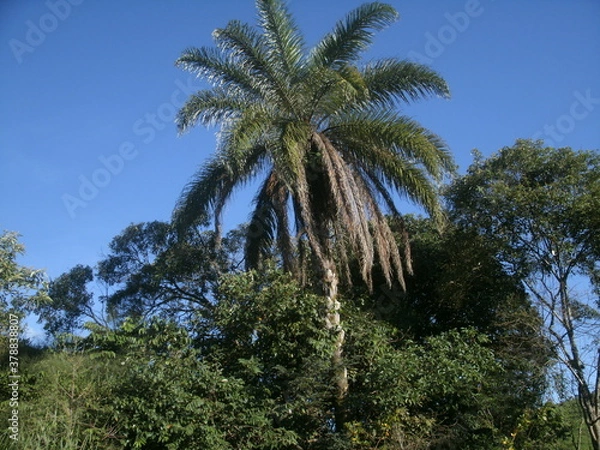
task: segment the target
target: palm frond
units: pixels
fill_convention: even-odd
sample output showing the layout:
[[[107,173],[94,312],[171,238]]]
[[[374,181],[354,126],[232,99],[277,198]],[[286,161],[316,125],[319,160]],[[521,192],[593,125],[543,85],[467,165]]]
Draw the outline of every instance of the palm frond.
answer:
[[[271,172],[264,182],[254,200],[254,208],[251,214],[246,233],[245,256],[246,269],[254,269],[259,268],[261,260],[271,251],[274,242],[277,230],[277,221],[273,202],[271,196],[273,189],[273,173]]]
[[[402,259],[397,243],[384,215],[373,200],[373,195],[367,197],[370,204],[369,206],[372,211],[371,230],[377,255],[377,260],[379,261],[381,269],[388,285],[391,286],[394,280],[398,281],[403,289],[405,289],[404,273]],[[405,259],[410,258],[410,254],[405,254]],[[407,267],[411,264],[407,261]]]
[[[444,177],[453,173],[455,168],[452,156],[445,142],[438,136],[432,133],[410,118],[396,115],[393,111],[376,111],[364,110],[358,113],[342,114],[330,123],[330,128],[324,132],[341,148],[347,147],[352,148],[360,146],[375,148],[382,156],[388,151],[390,157],[403,158],[417,165],[422,165],[434,180],[441,181]]]
[[[265,180],[254,201],[255,208],[251,215],[246,237],[245,258],[247,268],[258,268],[261,262],[270,252],[275,241],[282,255],[283,269],[295,273],[294,246],[293,241],[290,235],[287,205],[289,194],[285,187],[277,178],[276,174],[272,171]]]
[[[264,104],[260,102],[253,102],[244,105],[243,109],[235,117],[235,119],[228,122],[222,123],[222,127],[218,135],[218,145],[217,150],[221,153],[223,158],[229,159],[233,163],[244,159],[240,156],[254,148],[261,147],[266,148],[266,144],[276,132],[272,124],[272,116],[271,112],[264,108]]]
[[[398,194],[425,208],[432,217],[439,217],[441,207],[439,203],[437,188],[428,175],[427,171],[414,162],[401,157],[396,153],[387,148],[366,145],[362,142],[353,142],[346,140],[343,146],[338,146],[347,158],[349,162],[361,168],[370,174],[370,176],[379,179],[382,185],[387,186]]]
[[[387,186],[385,186],[381,180],[374,174],[370,171],[363,167],[358,170],[361,172],[362,176],[366,183],[372,185],[372,191],[376,193],[380,196],[382,201],[386,206],[390,214],[394,217],[399,217],[400,213],[396,206]]]
[[[328,33],[316,46],[311,53],[310,60],[312,65],[336,66],[343,65],[356,60],[363,51],[367,49],[372,42],[374,31],[380,31],[398,19],[398,13],[392,6],[377,2],[363,4],[349,13],[344,20],[338,22],[332,32]]]
[[[303,54],[304,44],[303,38],[297,28],[291,15],[282,1],[278,0],[257,0],[257,7],[259,14],[260,24],[263,30],[264,42],[267,52],[267,57],[280,74],[289,79],[293,79],[297,74]]]
[[[314,124],[319,128],[326,127],[329,119],[347,109],[351,109],[356,105],[364,103],[368,97],[368,89],[359,70],[349,64],[335,70],[325,67],[313,68],[309,77],[305,81],[307,86],[302,86],[302,90],[306,93],[306,97],[311,102],[306,106],[311,112],[309,117],[318,121]]]
[[[369,92],[370,101],[381,107],[392,107],[396,101],[407,103],[433,95],[449,99],[450,92],[447,84],[440,75],[431,69],[423,65],[407,61],[392,59],[383,59],[367,65],[362,71],[364,82]]]
[[[333,201],[335,209],[329,213],[335,222],[339,222],[347,235],[360,260],[361,273],[364,279],[368,281],[373,263],[373,249],[369,237],[369,217],[364,203],[367,192],[357,183],[357,179],[350,166],[344,163],[337,150],[326,137],[315,133],[312,138],[315,146],[320,150],[331,197]]]
[[[343,267],[347,266],[346,252],[351,251],[359,262],[361,275],[368,288],[373,288],[371,275],[376,256],[379,261],[387,282],[391,285],[394,279],[405,287],[402,259],[392,231],[376,200],[378,191],[376,186],[360,171],[345,162],[338,151],[325,136],[316,134],[312,137],[316,147],[321,150],[324,172],[329,184],[329,190],[334,208],[328,215],[332,221],[332,226],[336,233],[332,245],[336,250],[337,257]],[[406,261],[406,267],[410,270],[410,261]],[[410,258],[410,252],[406,252],[406,257]],[[391,198],[387,195],[387,199],[392,203]]]
[[[243,159],[235,161],[231,154],[228,158],[219,153],[207,161],[196,173],[192,179],[184,188],[180,196],[173,213],[172,221],[178,233],[183,234],[192,227],[208,222],[211,212],[215,213],[215,223],[219,224],[222,209],[232,193],[235,187],[245,183],[257,173],[256,169],[263,161],[265,152],[263,148],[257,147],[243,155]]]
[[[199,123],[207,127],[229,122],[244,108],[246,103],[237,98],[232,97],[226,90],[216,88],[211,90],[204,90],[190,96],[178,112],[175,120],[180,133],[184,133],[190,128]]]
[[[257,99],[262,95],[260,86],[249,67],[240,64],[219,49],[202,47],[203,48],[190,48],[185,50],[180,57],[176,60],[175,65],[204,79],[217,88],[224,88],[230,93],[241,92],[247,97]]]
[[[197,171],[192,180],[184,188],[174,210],[172,219],[175,229],[181,234],[185,233],[189,228],[209,221],[209,214],[221,195],[227,176],[227,167],[215,158],[207,162]]]
[[[227,52],[243,67],[250,72],[256,81],[255,86],[260,90],[263,100],[275,105],[280,105],[289,111],[294,109],[289,90],[282,80],[282,72],[278,72],[271,62],[265,43],[265,38],[249,25],[236,21],[230,21],[225,28],[214,30],[213,35],[214,39],[222,50]]]
[[[307,149],[309,142],[311,130],[308,124],[301,121],[289,120],[282,120],[277,125],[277,135],[271,144],[269,151],[273,164],[278,173],[279,178],[283,182],[291,189],[297,179],[301,177],[305,170],[304,166]]]
[[[323,268],[327,261],[327,249],[323,241],[323,235],[319,228],[319,224],[315,221],[313,204],[309,194],[309,184],[307,174],[305,168],[301,166],[296,182],[293,187],[293,200],[294,209],[297,219],[296,219],[302,230],[312,251],[312,255]]]

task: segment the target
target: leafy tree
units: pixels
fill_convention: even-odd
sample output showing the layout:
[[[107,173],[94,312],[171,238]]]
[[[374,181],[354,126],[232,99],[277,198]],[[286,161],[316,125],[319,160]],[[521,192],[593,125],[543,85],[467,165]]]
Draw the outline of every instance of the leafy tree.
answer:
[[[506,269],[520,278],[542,313],[547,337],[553,344],[554,355],[571,374],[577,387],[578,396],[595,449],[600,447],[600,351],[596,331],[600,323],[600,305],[592,293],[591,286],[598,281],[600,245],[600,154],[592,151],[574,151],[569,148],[545,148],[541,142],[520,140],[512,147],[506,147],[485,161],[480,158],[469,168],[468,174],[455,182],[448,194],[457,221],[466,228],[473,229],[494,245]],[[590,289],[583,293],[581,286],[586,278]],[[592,356],[591,365],[584,355],[587,350]]]
[[[270,399],[274,404],[273,413],[278,424],[294,431],[298,437],[300,447],[307,449],[327,448],[331,438],[331,425],[333,418],[330,405],[334,394],[331,381],[334,376],[329,361],[330,349],[334,336],[322,326],[323,301],[320,297],[304,289],[288,275],[272,270],[261,273],[254,271],[225,276],[216,293],[216,304],[209,320],[201,320],[196,329],[198,344],[210,358],[219,361],[227,375],[242,379],[254,388],[253,395]]]
[[[102,320],[94,310],[93,294],[89,292],[87,286],[93,279],[93,270],[90,266],[77,265],[69,271],[61,275],[49,284],[49,294],[53,301],[48,304],[40,305],[36,310],[40,321],[44,323],[44,328],[50,336],[57,337],[61,334],[73,334],[82,328],[84,318],[90,319],[103,324]]]
[[[517,278],[507,273],[496,256],[494,248],[488,245],[484,239],[474,233],[461,230],[448,223],[442,233],[430,219],[408,216],[404,219],[411,238],[411,254],[415,273],[407,279],[407,290],[384,290],[384,279],[379,279],[379,289],[373,297],[375,301],[371,306],[381,318],[390,320],[417,339],[455,329],[474,327],[480,331],[491,335],[503,327],[496,322],[501,311],[513,310],[517,307],[525,311],[529,303],[526,295]],[[530,321],[535,322],[533,316]]]
[[[49,301],[47,280],[43,270],[34,269],[18,264],[17,257],[25,253],[25,246],[19,242],[19,233],[11,232],[4,232],[0,237],[0,310],[4,316],[10,311],[21,316],[32,309],[35,305],[43,304]],[[4,325],[9,321],[3,321]]]
[[[504,418],[506,426],[510,427],[525,408],[535,408],[540,400],[546,387],[546,369],[551,356],[548,344],[542,335],[542,320],[516,276],[506,272],[493,247],[482,237],[451,225],[440,234],[429,220],[407,220],[407,226],[412,237],[411,242],[415,273],[408,281],[408,290],[400,299],[393,315],[396,324],[416,339],[470,326],[489,338],[489,345],[506,372],[496,383],[496,393],[506,400],[497,404],[504,407],[495,412],[496,418]]]
[[[58,352],[46,352],[39,361],[27,362],[28,374],[23,373],[22,416],[28,422],[21,448],[82,449],[92,448],[159,449],[180,448],[316,450],[385,448],[390,449],[429,449],[458,448],[471,450],[521,448],[552,448],[563,426],[558,415],[529,404],[519,410],[505,390],[497,387],[512,383],[514,367],[505,364],[505,357],[491,337],[474,328],[454,329],[414,339],[403,329],[345,301],[344,313],[349,331],[345,348],[350,387],[346,402],[346,433],[336,433],[331,399],[337,394],[331,381],[336,375],[330,363],[330,349],[336,334],[322,326],[323,299],[298,283],[289,273],[267,270],[224,275],[214,293],[210,310],[202,311],[184,326],[155,316],[145,321],[126,319],[116,330],[88,322],[90,334]],[[519,419],[508,424],[498,417],[508,411]],[[524,389],[519,385],[513,384],[514,391]]]
[[[563,437],[561,444],[565,450],[585,450],[592,449],[592,445],[584,418],[582,415],[582,411],[576,398],[572,398],[558,405],[554,406],[559,414],[563,417],[569,432],[566,436]]]
[[[547,387],[546,379],[547,367],[551,356],[548,344],[542,336],[542,321],[518,279],[505,271],[494,250],[481,236],[450,226],[442,234],[438,233],[428,220],[408,220],[407,226],[413,238],[411,242],[415,273],[408,281],[408,290],[399,300],[392,316],[397,324],[417,339],[466,327],[472,327],[489,338],[488,347],[494,351],[496,359],[501,365],[505,373],[497,374],[492,395],[497,397],[487,409],[497,428],[508,435],[526,409],[536,410]]]
[[[35,354],[37,350],[23,334],[23,329],[20,321],[30,312],[42,305],[48,304],[51,300],[48,294],[48,283],[44,271],[24,266],[17,262],[17,258],[26,252],[23,244],[19,242],[19,234],[14,232],[3,232],[0,237],[0,364],[7,363],[10,355],[13,359],[13,364],[19,357],[23,358],[29,354]]]
[[[211,243],[214,239],[213,233],[190,230],[184,240],[177,240],[170,223],[156,222],[132,224],[112,240],[109,246],[111,252],[98,265],[98,278],[115,291],[106,296],[109,310],[120,317],[147,317],[158,314],[172,318],[185,318],[211,307],[211,294],[220,275],[227,272],[235,271],[241,263],[237,258],[240,230],[233,230],[221,241],[221,245],[217,250]]]
[[[273,243],[280,249],[283,269],[298,274],[306,261],[304,249],[309,248],[321,289],[327,301],[326,326],[338,334],[332,358],[337,370],[337,426],[342,429],[342,405],[348,382],[342,359],[344,334],[339,315],[340,303],[336,298],[340,272],[348,272],[348,254],[354,254],[359,262],[361,276],[370,286],[373,263],[378,258],[388,285],[397,280],[402,284],[404,268],[410,270],[409,258],[402,258],[381,206],[398,215],[391,193],[399,193],[422,205],[435,217],[441,216],[436,186],[453,167],[452,159],[441,139],[412,120],[395,112],[397,104],[433,95],[448,96],[448,88],[441,76],[423,66],[389,57],[360,66],[359,58],[372,42],[373,34],[396,20],[398,14],[391,6],[377,2],[364,4],[351,12],[311,50],[307,50],[303,39],[285,5],[280,0],[257,0],[259,29],[235,20],[213,32],[216,48],[189,48],[175,63],[209,81],[214,87],[191,96],[179,112],[177,122],[181,132],[197,124],[220,126],[218,150],[202,167],[184,190],[174,213],[174,222],[180,231],[207,220],[214,213],[217,234],[221,227],[221,214],[234,189],[261,175],[266,175],[257,194],[246,237],[246,260],[248,267],[258,267]]]
[[[552,450],[579,450],[582,448],[577,445],[573,446],[569,439],[569,425],[566,421],[562,413],[561,408],[551,404],[547,404],[534,410],[528,409],[524,411],[510,436],[505,437],[502,442],[502,449],[511,450],[521,449],[524,450],[533,450],[541,448]]]
[[[189,232],[186,241],[177,241],[171,225],[156,221],[130,225],[109,244],[110,253],[99,262],[95,271],[91,267],[78,265],[51,282],[48,287],[53,303],[38,305],[35,310],[49,335],[56,337],[63,333],[72,334],[81,330],[86,320],[105,326],[115,327],[128,317],[151,317],[157,315],[179,320],[183,320],[211,307],[211,296],[220,274],[235,271],[240,266],[239,255],[241,229],[233,230],[224,238],[218,252],[210,242],[214,237],[210,232]],[[88,286],[94,280],[105,290],[95,300],[95,294]]]
[[[405,338],[388,324],[373,319],[363,314],[350,314],[353,324],[349,329],[348,348],[352,388],[348,401],[350,435],[357,449],[384,448],[394,449],[465,448],[491,448],[496,439],[496,427],[487,408],[493,396],[495,375],[500,369],[492,350],[487,347],[487,337],[472,329],[456,330],[429,337],[419,343]]]

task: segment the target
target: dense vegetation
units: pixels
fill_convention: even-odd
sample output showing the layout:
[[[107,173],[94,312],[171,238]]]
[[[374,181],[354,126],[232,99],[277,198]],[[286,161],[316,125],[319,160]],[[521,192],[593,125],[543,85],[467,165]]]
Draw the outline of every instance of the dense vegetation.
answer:
[[[39,271],[19,266],[17,258],[24,250],[13,232],[0,237],[1,413],[10,423],[0,430],[0,447],[24,449],[305,449],[463,449],[467,450],[598,449],[599,417],[598,360],[600,220],[600,158],[597,152],[547,148],[540,142],[521,140],[484,160],[480,154],[465,175],[448,182],[453,160],[442,140],[410,119],[393,112],[399,103],[449,91],[440,76],[420,65],[389,59],[359,66],[359,57],[371,42],[373,33],[392,22],[397,13],[387,4],[369,3],[352,12],[309,52],[284,5],[276,0],[258,0],[259,29],[234,21],[214,33],[217,49],[188,49],[177,62],[215,83],[214,88],[192,96],[178,115],[181,130],[197,123],[220,125],[218,149],[183,192],[172,221],[131,224],[109,243],[109,253],[93,267],[78,265],[47,284]],[[249,223],[223,234],[219,215],[235,187],[264,174]],[[22,317],[35,311],[49,337],[42,347],[33,346],[20,334]],[[395,204],[397,194],[410,198],[430,213],[427,218],[401,214]],[[206,229],[209,218],[215,219],[215,231]]]
[[[323,325],[324,299],[309,285],[304,285],[280,268],[280,259],[275,249],[263,271],[242,270],[244,227],[229,232],[215,251],[213,231],[199,232],[183,244],[170,224],[158,222],[130,225],[110,243],[110,253],[93,268],[78,266],[51,282],[48,290],[53,301],[49,302],[39,278],[20,280],[20,287],[40,294],[27,299],[15,286],[3,294],[5,312],[35,310],[41,315],[50,340],[48,346],[39,350],[21,341],[19,411],[22,430],[17,448],[32,449],[118,448],[303,449],[337,448],[352,449],[386,448],[391,449],[592,449],[580,407],[571,401],[562,406],[544,402],[550,390],[548,374],[558,356],[524,282],[503,263],[496,244],[457,222],[448,224],[442,233],[431,219],[407,216],[404,223],[410,234],[414,275],[407,277],[407,288],[389,288],[382,273],[375,268],[373,292],[357,283],[344,285],[339,294],[345,300],[342,315],[347,333],[344,351],[350,385],[345,405],[346,420],[343,433],[333,427],[335,387],[329,353],[336,334]],[[16,264],[13,246],[22,251],[13,235],[6,235],[3,262],[14,274],[34,274]],[[6,353],[2,358],[6,391],[10,372]],[[524,141],[502,152],[527,150],[531,144]],[[578,154],[569,150],[543,149],[550,154]],[[98,283],[103,286],[101,296],[89,289]],[[466,183],[465,177],[454,184],[450,192]],[[12,442],[7,431],[2,438],[6,445]],[[10,414],[6,400],[2,410]]]

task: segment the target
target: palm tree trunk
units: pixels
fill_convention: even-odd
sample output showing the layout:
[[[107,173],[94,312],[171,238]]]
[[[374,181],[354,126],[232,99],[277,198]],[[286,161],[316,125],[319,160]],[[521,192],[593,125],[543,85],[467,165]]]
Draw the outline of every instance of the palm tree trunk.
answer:
[[[340,309],[341,305],[337,298],[338,277],[333,262],[327,261],[324,268],[322,282],[323,280],[323,289],[326,301],[326,315],[325,322],[326,328],[332,332],[335,336],[334,349],[332,355],[332,363],[335,385],[334,408],[335,429],[338,433],[343,430],[345,422],[345,407],[344,403],[348,392],[348,374],[343,359],[343,346],[345,338],[345,332],[341,324],[340,315]]]

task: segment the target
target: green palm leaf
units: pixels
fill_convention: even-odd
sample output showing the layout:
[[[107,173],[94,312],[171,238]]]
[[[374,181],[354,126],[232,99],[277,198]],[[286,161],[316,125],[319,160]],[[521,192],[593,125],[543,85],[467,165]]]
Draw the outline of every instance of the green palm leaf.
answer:
[[[405,103],[421,99],[433,95],[448,98],[450,94],[447,84],[436,72],[425,66],[411,62],[394,59],[383,59],[367,65],[363,70],[364,81],[369,90],[370,101],[381,107],[392,106],[398,101]]]
[[[277,72],[290,79],[294,79],[298,74],[303,56],[304,44],[303,38],[296,26],[292,17],[279,1],[273,0],[258,0],[257,7],[259,13],[260,25],[264,31],[265,46],[268,50],[267,57]]]
[[[362,5],[349,13],[344,20],[338,22],[332,32],[328,33],[314,49],[310,56],[310,62],[314,65],[332,66],[341,65],[355,61],[363,51],[367,49],[372,42],[374,31],[380,31],[398,19],[398,12],[389,5],[377,2]]]

